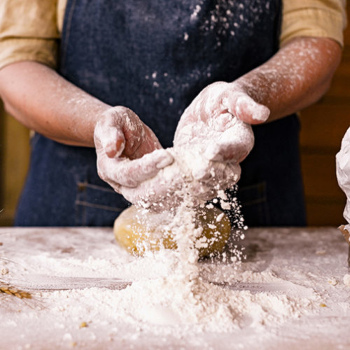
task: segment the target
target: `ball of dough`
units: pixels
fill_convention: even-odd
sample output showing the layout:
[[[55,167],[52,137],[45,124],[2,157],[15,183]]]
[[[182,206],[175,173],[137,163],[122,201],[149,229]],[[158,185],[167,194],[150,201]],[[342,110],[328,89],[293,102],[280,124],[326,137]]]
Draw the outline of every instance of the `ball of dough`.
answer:
[[[173,219],[170,212],[156,213],[134,206],[132,206],[123,211],[115,221],[114,226],[114,234],[116,239],[119,244],[132,254],[142,256],[145,251],[158,251],[163,247],[166,249],[177,249],[177,245],[170,229],[167,224]],[[199,252],[199,257],[205,257],[222,252],[229,238],[231,229],[230,221],[226,214],[214,207],[212,208],[197,208],[195,216],[195,226],[203,229],[195,244]]]

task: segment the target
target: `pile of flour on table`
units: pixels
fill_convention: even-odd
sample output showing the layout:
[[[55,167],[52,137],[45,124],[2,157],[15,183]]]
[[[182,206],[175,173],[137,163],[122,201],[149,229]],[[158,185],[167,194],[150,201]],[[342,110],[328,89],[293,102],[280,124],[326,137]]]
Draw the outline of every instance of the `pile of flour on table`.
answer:
[[[23,273],[23,278],[29,280],[32,273],[45,276],[76,277],[103,279],[118,278],[124,281],[132,281],[131,285],[121,290],[98,287],[79,289],[34,293],[33,300],[16,303],[12,296],[8,301],[9,315],[16,326],[29,331],[29,342],[35,342],[37,325],[48,325],[69,343],[80,342],[84,333],[99,340],[102,336],[121,337],[125,328],[128,339],[131,335],[143,337],[149,333],[181,339],[191,334],[206,333],[227,333],[248,329],[264,329],[269,326],[278,326],[309,312],[319,305],[320,301],[313,291],[284,280],[268,269],[258,272],[249,268],[250,262],[241,262],[242,254],[238,240],[243,239],[243,228],[236,231],[236,238],[224,254],[212,260],[198,261],[196,250],[192,249],[192,239],[198,234],[193,226],[190,211],[184,206],[176,219],[181,218],[181,224],[174,222],[180,249],[176,251],[166,250],[147,254],[141,258],[134,257],[112,242],[112,234],[106,230],[86,229],[82,235],[82,229],[57,230],[55,234],[46,236],[34,230],[29,234],[22,234],[30,240],[14,238],[14,251],[10,257],[20,264],[4,264],[8,271],[4,277]],[[79,325],[87,323],[87,328],[79,333]],[[9,247],[11,238],[3,245]]]
[[[98,313],[100,318],[120,320],[138,326],[140,330],[163,334],[174,334],[175,330],[179,332],[191,330],[195,332],[227,332],[248,326],[257,327],[273,324],[280,324],[291,318],[297,318],[307,309],[312,306],[309,296],[288,295],[279,292],[249,291],[249,288],[230,288],[236,284],[276,284],[285,282],[269,272],[239,272],[239,266],[242,255],[237,242],[233,242],[230,249],[214,262],[198,261],[198,252],[193,247],[193,241],[199,233],[193,224],[192,210],[186,205],[180,205],[171,228],[178,245],[178,251],[164,250],[159,252],[146,254],[144,258],[132,258],[124,267],[126,272],[130,268],[133,283],[124,290],[92,289],[54,292],[50,297],[66,297],[61,311],[76,315],[85,314],[85,319],[89,317],[84,298],[93,300],[94,307],[90,314]],[[243,226],[235,234],[237,240],[244,238]],[[98,269],[104,269],[100,260]]]
[[[240,270],[244,256],[239,243],[244,237],[246,228],[240,213],[240,207],[237,201],[227,198],[222,191],[216,202],[220,201],[223,208],[231,207],[237,211],[236,228],[228,248],[220,257],[202,261],[198,261],[198,251],[193,248],[195,240],[201,233],[201,229],[195,227],[193,210],[185,192],[182,203],[177,207],[173,222],[168,227],[174,236],[178,246],[177,250],[162,250],[158,252],[147,252],[143,258],[133,257],[122,251],[120,257],[111,256],[113,249],[118,248],[110,244],[111,253],[105,252],[99,259],[89,258],[91,243],[85,242],[85,255],[74,256],[42,252],[38,255],[30,254],[26,259],[26,264],[36,270],[37,274],[72,276],[84,276],[102,278],[116,277],[129,281],[133,281],[131,285],[121,290],[102,288],[75,289],[41,293],[43,299],[51,307],[42,311],[40,315],[58,323],[58,319],[71,320],[77,326],[79,319],[89,323],[95,320],[104,320],[108,323],[124,322],[143,331],[167,335],[185,334],[189,331],[222,333],[249,327],[263,327],[269,325],[279,325],[292,318],[296,318],[314,308],[317,298],[314,294],[287,293],[286,282],[268,271],[258,272]],[[75,243],[74,235],[61,238],[82,250],[81,241]],[[259,288],[259,284],[264,285],[285,286],[280,290]],[[72,252],[78,253],[78,249],[72,247]]]
[[[174,234],[178,247],[176,251],[165,250],[155,254],[154,259],[154,264],[164,264],[168,269],[168,274],[160,278],[142,279],[134,283],[126,289],[116,293],[113,297],[115,301],[116,313],[133,322],[139,322],[152,329],[152,325],[175,326],[191,326],[200,330],[216,332],[226,332],[244,325],[248,322],[255,326],[278,322],[282,322],[287,318],[298,318],[305,307],[310,305],[310,301],[304,298],[290,297],[282,293],[253,293],[248,290],[238,290],[230,289],[230,283],[235,284],[239,280],[246,283],[277,283],[282,281],[270,273],[262,273],[246,272],[240,276],[236,270],[241,261],[243,253],[238,247],[237,240],[244,238],[244,229],[243,220],[239,218],[238,221],[241,225],[234,234],[236,241],[230,244],[230,249],[219,258],[225,260],[224,269],[216,272],[221,276],[216,275],[209,277],[205,270],[205,263],[198,262],[198,251],[193,248],[195,239],[200,235],[200,229],[194,227],[193,220],[193,212],[184,200],[177,210],[171,230]],[[227,205],[227,199],[223,193],[221,201]],[[211,283],[210,279],[220,282]],[[237,206],[238,215],[241,217]]]

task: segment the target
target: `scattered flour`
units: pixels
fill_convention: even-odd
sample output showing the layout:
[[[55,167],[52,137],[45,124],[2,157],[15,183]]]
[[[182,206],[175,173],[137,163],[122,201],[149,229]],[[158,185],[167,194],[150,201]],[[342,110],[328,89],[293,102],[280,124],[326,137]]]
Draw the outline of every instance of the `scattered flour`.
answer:
[[[228,248],[223,255],[212,260],[192,261],[197,253],[188,251],[188,256],[180,256],[180,252],[165,250],[139,258],[131,256],[112,241],[112,233],[106,229],[75,228],[46,230],[33,228],[10,231],[0,237],[3,244],[1,250],[10,260],[0,259],[0,270],[5,267],[8,272],[0,278],[4,280],[19,277],[23,280],[30,279],[32,274],[57,278],[89,278],[96,281],[84,289],[33,292],[33,299],[22,300],[6,295],[1,295],[0,310],[4,320],[1,328],[6,333],[2,343],[12,349],[29,344],[34,348],[58,348],[57,343],[66,348],[73,347],[91,349],[103,348],[108,349],[118,348],[133,349],[151,348],[194,349],[230,349],[233,344],[242,343],[246,349],[271,349],[269,343],[279,333],[280,339],[291,334],[293,339],[314,339],[315,326],[322,331],[325,340],[329,336],[336,342],[335,332],[340,329],[345,332],[339,342],[344,342],[348,334],[344,321],[349,314],[349,306],[345,303],[347,286],[342,283],[334,283],[342,280],[346,267],[341,275],[332,273],[338,268],[339,259],[335,258],[330,262],[314,252],[312,237],[316,234],[297,234],[291,229],[250,230],[244,242],[233,241],[232,247],[242,245],[247,248],[248,260],[243,263],[231,261],[232,253]],[[326,242],[318,248],[327,247],[331,258],[341,254],[340,245],[333,237],[338,233],[334,230],[321,233],[321,239]],[[111,278],[133,282],[123,290],[103,287],[103,281]],[[257,255],[252,261],[254,245],[258,248]],[[308,272],[313,272],[317,278],[308,278]],[[191,241],[184,237],[183,242],[184,246]],[[270,250],[270,242],[276,247]]]
[[[277,286],[285,282],[270,273],[248,271],[238,274],[237,269],[244,254],[238,245],[238,241],[244,238],[244,221],[240,214],[240,207],[236,199],[229,196],[220,188],[216,189],[217,198],[208,206],[220,203],[223,209],[236,211],[237,215],[235,219],[236,229],[233,233],[233,239],[228,250],[224,252],[218,261],[225,268],[214,271],[205,268],[205,264],[199,261],[198,250],[194,248],[196,240],[202,233],[202,229],[194,225],[194,215],[193,184],[196,179],[201,179],[200,175],[196,176],[192,173],[188,182],[183,179],[188,175],[189,164],[198,170],[201,166],[191,152],[186,152],[184,158],[177,158],[178,169],[183,169],[177,175],[184,180],[176,195],[180,198],[173,210],[172,222],[166,223],[177,244],[177,249],[146,253],[144,258],[124,257],[117,270],[110,261],[111,257],[106,254],[98,259],[90,257],[82,259],[50,255],[46,253],[46,240],[41,254],[34,256],[32,250],[26,259],[26,263],[33,268],[37,267],[36,273],[43,273],[52,268],[52,274],[79,275],[87,266],[97,278],[107,274],[121,275],[132,284],[121,290],[113,290],[105,288],[95,288],[64,290],[52,292],[41,292],[42,299],[51,306],[40,311],[41,318],[57,324],[59,319],[65,324],[69,318],[76,325],[93,323],[95,319],[104,320],[108,325],[126,323],[135,328],[134,335],[148,332],[165,336],[169,335],[180,338],[185,334],[210,333],[226,333],[244,328],[258,328],[270,325],[280,325],[288,320],[297,318],[314,307],[312,301],[317,299],[312,292],[288,293]],[[64,341],[74,341],[69,332],[63,335]],[[270,287],[265,291],[258,288],[262,283]],[[236,177],[230,180],[233,184],[238,180],[237,172],[232,172]],[[74,235],[66,239],[74,243]],[[174,168],[168,166],[169,171],[174,173]],[[233,123],[238,122],[231,118],[228,122]]]
[[[191,194],[191,188],[185,186],[181,188],[182,200],[176,210],[171,223],[167,223],[167,228],[174,236],[178,249],[172,251],[163,250],[159,254],[155,253],[156,261],[169,267],[169,272],[164,276],[152,279],[143,278],[135,282],[124,290],[108,294],[110,298],[109,304],[113,306],[112,310],[118,317],[137,325],[145,330],[159,334],[173,333],[175,328],[182,328],[191,329],[195,332],[227,332],[246,326],[259,327],[273,323],[282,323],[287,319],[299,317],[305,308],[310,306],[310,299],[304,297],[290,296],[265,292],[254,293],[248,290],[238,290],[232,287],[239,283],[235,277],[234,270],[240,262],[242,254],[237,245],[233,245],[229,255],[231,255],[229,274],[226,272],[219,276],[208,277],[198,261],[198,250],[194,248],[196,240],[201,235],[201,228],[196,228],[194,224],[194,217],[193,200]],[[272,274],[259,274],[247,271],[239,277],[241,282],[250,283],[274,283],[282,282]],[[235,202],[231,203],[229,199],[223,191],[219,191],[220,197],[216,199],[227,205],[227,209],[237,208]],[[242,230],[238,229],[235,235],[236,239],[244,238]],[[243,221],[238,210],[240,228],[244,227]],[[225,259],[227,252],[221,257]]]
[[[295,319],[314,307],[313,301],[317,300],[312,291],[292,293],[284,293],[292,288],[287,284],[285,291],[278,286],[287,283],[270,272],[237,271],[242,257],[242,252],[236,243],[243,237],[244,223],[238,218],[239,225],[231,249],[218,258],[218,264],[208,265],[216,268],[210,269],[205,262],[198,261],[198,250],[193,248],[195,241],[202,229],[194,227],[191,200],[184,192],[184,200],[179,206],[172,222],[168,224],[175,237],[178,246],[177,250],[163,250],[154,253],[148,252],[144,258],[135,258],[126,255],[119,264],[119,269],[112,265],[109,257],[96,259],[91,257],[81,260],[69,257],[65,259],[49,256],[44,252],[27,260],[28,264],[46,270],[48,266],[58,273],[65,275],[79,274],[79,269],[87,268],[99,277],[114,273],[132,281],[132,284],[121,290],[101,288],[76,289],[51,292],[42,292],[42,298],[50,305],[50,309],[41,310],[41,316],[49,319],[70,319],[77,326],[83,322],[90,323],[97,319],[104,320],[109,324],[127,323],[140,332],[149,332],[157,335],[172,336],[180,338],[185,334],[210,333],[226,333],[249,327],[256,329],[271,325],[279,325],[291,319]],[[221,193],[222,197],[216,200],[230,201],[228,197]],[[268,286],[267,291],[259,286]]]
[[[192,14],[191,15],[191,19],[192,21],[196,19],[198,15],[201,10],[201,6],[200,5],[196,5],[196,6]]]
[[[64,300],[64,308],[60,306],[55,310],[68,315],[73,312],[76,316],[83,315],[86,319],[91,320],[96,312],[100,313],[100,318],[122,320],[152,333],[160,335],[170,333],[180,336],[183,331],[192,333],[205,332],[224,333],[247,327],[257,328],[272,325],[279,325],[290,319],[296,319],[304,313],[306,308],[310,308],[311,302],[305,298],[293,298],[284,294],[268,293],[253,293],[247,290],[235,291],[202,281],[194,281],[190,282],[166,277],[153,280],[143,280],[135,282],[130,286],[121,291],[101,290],[94,288],[82,291],[76,290],[55,292],[50,294],[44,293],[45,297],[58,300]],[[90,310],[82,309],[90,300],[94,300],[94,307]]]

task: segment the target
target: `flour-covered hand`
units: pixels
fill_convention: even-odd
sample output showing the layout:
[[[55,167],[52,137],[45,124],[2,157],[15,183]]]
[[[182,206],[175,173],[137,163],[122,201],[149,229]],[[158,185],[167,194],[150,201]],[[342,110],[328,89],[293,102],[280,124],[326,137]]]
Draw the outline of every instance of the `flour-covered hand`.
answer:
[[[203,143],[204,150],[206,157],[212,160],[240,163],[251,151],[253,144],[253,135],[249,124],[257,124],[265,122],[269,115],[269,109],[253,100],[246,92],[235,83],[217,82],[206,87],[193,101],[183,114],[178,125],[175,136],[174,146],[186,147],[194,143]]]
[[[240,166],[234,163],[220,162],[214,162],[202,157],[200,151],[194,148],[190,149],[172,148],[165,150],[172,155],[174,162],[170,165],[163,168],[152,178],[139,184],[137,187],[133,188],[122,187],[122,193],[125,198],[134,203],[154,211],[171,210],[185,200],[190,204],[194,206],[200,205],[217,196],[222,190],[227,188],[236,183],[240,176]],[[209,173],[209,178],[205,175]]]
[[[108,183],[119,193],[123,194],[123,188],[136,188],[141,183],[155,176],[160,170],[173,162],[172,156],[165,150],[161,146],[157,138],[150,128],[145,125],[134,112],[124,107],[113,107],[104,114],[100,121],[95,125],[94,138],[97,156],[97,167],[99,176]]]
[[[240,164],[250,152],[254,143],[254,137],[250,124],[266,121],[269,114],[268,108],[257,103],[233,83],[218,82],[208,86],[199,94],[185,111],[181,118],[176,131],[174,142],[174,148],[181,148],[183,152],[196,150],[199,158],[193,164],[191,171],[197,183],[206,184],[206,188],[215,188],[217,192],[233,185],[240,179]],[[205,195],[202,190],[201,196]]]
[[[207,86],[199,94],[191,103],[184,113],[179,124],[189,121],[194,121],[200,118],[203,122],[216,117],[222,114],[229,113],[237,117],[244,122],[250,124],[259,124],[265,122],[271,113],[267,107],[256,102],[249,94],[248,87],[238,80],[232,83],[222,82],[216,82]]]

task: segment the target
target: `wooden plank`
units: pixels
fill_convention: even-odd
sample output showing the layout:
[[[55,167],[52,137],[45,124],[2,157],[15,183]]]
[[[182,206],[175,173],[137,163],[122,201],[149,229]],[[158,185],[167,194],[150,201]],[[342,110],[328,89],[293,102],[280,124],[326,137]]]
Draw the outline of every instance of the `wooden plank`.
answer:
[[[336,174],[335,155],[331,154],[315,154],[311,155],[305,154],[301,155],[302,170],[304,179],[305,195],[312,198],[327,198],[330,200],[341,200],[344,198],[344,194],[338,185]]]
[[[325,105],[317,104],[304,110],[300,113],[301,117],[301,125],[300,142],[302,148],[332,148],[335,152],[340,149],[341,141],[346,131],[350,126],[350,106],[332,105]]]
[[[350,47],[346,47],[344,51],[342,56],[342,60],[335,73],[333,77],[332,83],[328,92],[327,91],[327,96],[347,97],[350,104],[350,89],[349,85],[350,77]]]
[[[344,203],[311,202],[309,201],[306,206],[307,212],[307,218],[308,226],[333,226],[337,227],[341,225],[346,223],[345,219],[344,219],[342,214],[345,206],[345,200]]]
[[[3,121],[4,126],[3,131],[4,136],[3,138],[4,150],[2,166],[2,172],[3,180],[1,186],[1,190],[3,197],[2,207],[3,211],[0,215],[0,226],[7,226],[12,225],[15,211],[17,203],[25,178],[29,162],[29,154],[30,150],[29,141],[29,130],[23,126],[13,118],[4,112],[0,117]]]

